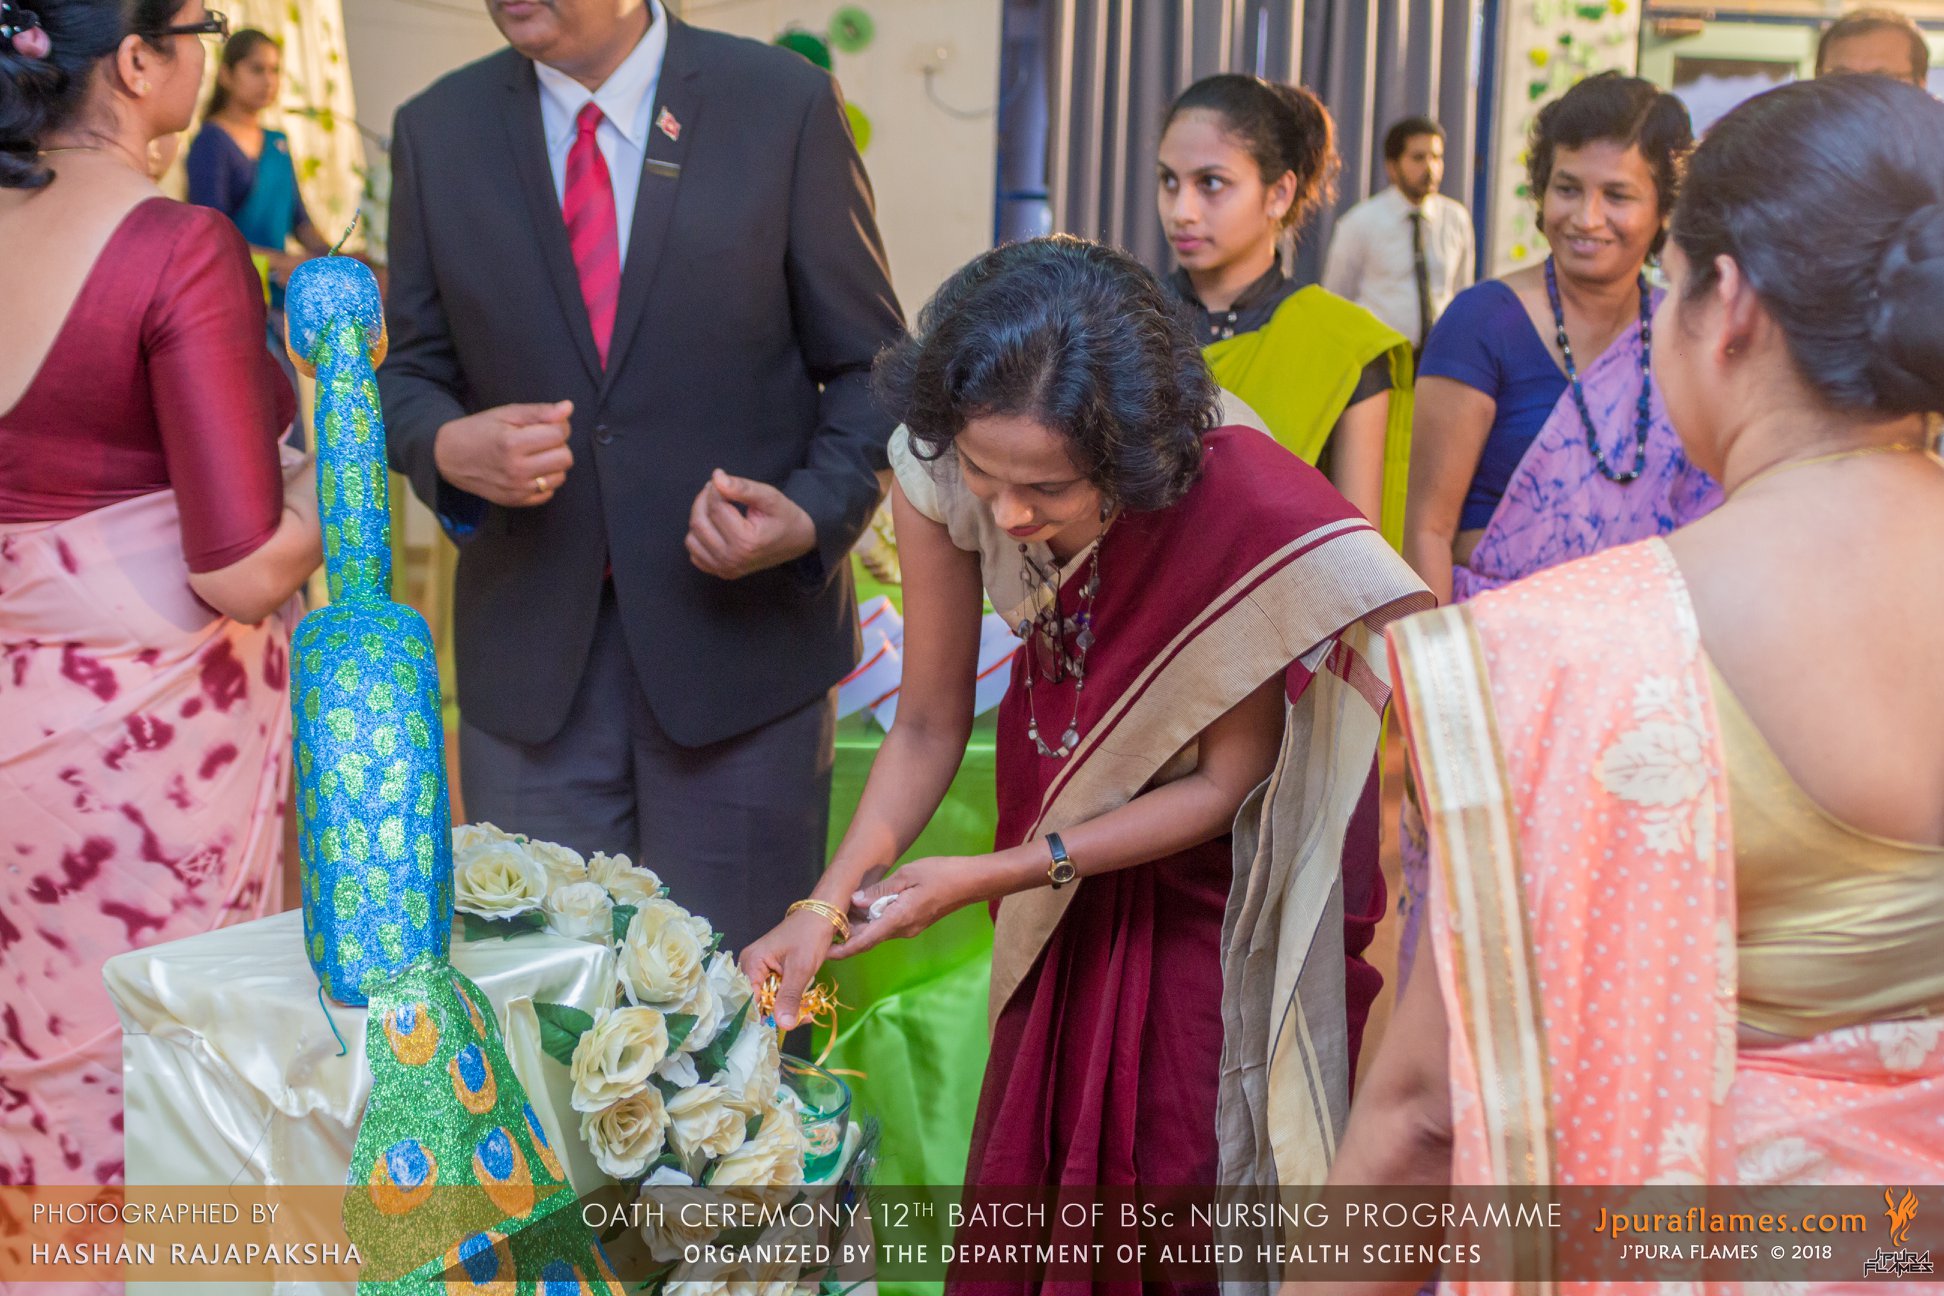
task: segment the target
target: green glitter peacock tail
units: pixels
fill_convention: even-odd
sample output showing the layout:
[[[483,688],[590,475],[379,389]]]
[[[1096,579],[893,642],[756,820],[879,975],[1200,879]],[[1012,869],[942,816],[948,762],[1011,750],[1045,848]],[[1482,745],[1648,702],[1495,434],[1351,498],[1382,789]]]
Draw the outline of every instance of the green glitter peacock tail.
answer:
[[[453,910],[449,799],[436,654],[424,619],[390,598],[390,519],[384,429],[374,375],[387,343],[376,281],[361,262],[335,255],[306,262],[291,277],[286,302],[289,349],[298,366],[318,379],[316,416],[319,498],[330,603],[307,614],[292,639],[292,686],[303,912],[307,953],[325,991],[342,1004],[364,1004],[370,986],[396,975],[423,954],[447,955]]]
[[[429,954],[373,989],[364,1046],[374,1085],[354,1148],[343,1215],[346,1229],[366,1261],[359,1289],[366,1296],[446,1296],[459,1291],[623,1296],[621,1287],[577,1209],[575,1191],[510,1063],[491,1006],[476,985]]]

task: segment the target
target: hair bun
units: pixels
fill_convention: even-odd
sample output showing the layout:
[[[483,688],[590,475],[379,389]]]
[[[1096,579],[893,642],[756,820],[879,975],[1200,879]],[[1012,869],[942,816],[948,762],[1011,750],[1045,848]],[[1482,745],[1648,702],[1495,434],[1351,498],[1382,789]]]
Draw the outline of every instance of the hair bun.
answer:
[[[1931,201],[1913,211],[1892,235],[1879,267],[1876,286],[1877,309],[1872,323],[1871,338],[1874,354],[1869,372],[1885,408],[1907,413],[1944,411],[1944,306],[1944,201]]]

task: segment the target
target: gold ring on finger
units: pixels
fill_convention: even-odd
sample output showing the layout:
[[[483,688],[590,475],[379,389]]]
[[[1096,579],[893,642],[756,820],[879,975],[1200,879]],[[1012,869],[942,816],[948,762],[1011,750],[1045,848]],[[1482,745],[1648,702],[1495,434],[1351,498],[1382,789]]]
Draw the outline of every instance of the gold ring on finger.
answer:
[[[548,489],[546,477],[543,475],[533,478],[534,492],[537,494],[545,494]]]

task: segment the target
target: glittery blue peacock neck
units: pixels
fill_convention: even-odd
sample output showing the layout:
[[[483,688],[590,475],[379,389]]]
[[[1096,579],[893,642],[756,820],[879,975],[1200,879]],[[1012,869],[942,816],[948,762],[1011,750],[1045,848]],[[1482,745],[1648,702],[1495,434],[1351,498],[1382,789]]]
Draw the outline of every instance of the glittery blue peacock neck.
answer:
[[[292,274],[286,298],[288,351],[299,367],[317,378],[318,489],[330,604],[307,614],[292,640],[292,687],[305,939],[310,961],[326,992],[340,1004],[363,1005],[372,986],[397,974],[423,954],[447,957],[453,906],[449,803],[436,655],[424,619],[391,599],[390,518],[384,432],[374,376],[387,343],[377,283],[360,261],[334,255],[306,262]]]

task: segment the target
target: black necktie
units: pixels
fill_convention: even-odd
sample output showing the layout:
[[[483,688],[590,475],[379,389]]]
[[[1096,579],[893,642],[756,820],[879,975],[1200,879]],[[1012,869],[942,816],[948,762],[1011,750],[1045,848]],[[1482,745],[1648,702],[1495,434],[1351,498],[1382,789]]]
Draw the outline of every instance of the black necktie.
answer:
[[[1412,244],[1420,326],[1416,349],[1421,350],[1427,340],[1433,324],[1433,311],[1428,268],[1424,245],[1425,212],[1414,208],[1409,214],[1412,227]]]

